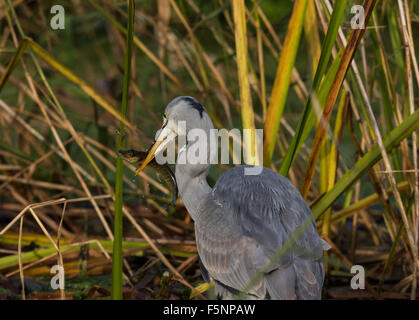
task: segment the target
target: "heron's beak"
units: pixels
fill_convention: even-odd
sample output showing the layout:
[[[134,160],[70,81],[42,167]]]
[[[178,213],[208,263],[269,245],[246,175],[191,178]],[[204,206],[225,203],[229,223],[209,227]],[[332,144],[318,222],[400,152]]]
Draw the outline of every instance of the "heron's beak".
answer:
[[[169,142],[175,137],[176,137],[176,133],[169,129],[168,128],[164,128],[160,133],[158,137],[148,151],[146,158],[144,160],[136,172],[135,175],[137,175],[153,160],[156,155],[157,154],[164,149]]]
[[[152,161],[155,156],[156,152],[156,151],[163,141],[155,141],[149,150],[145,159],[137,170],[135,174],[135,176],[139,174],[146,166],[150,161]]]

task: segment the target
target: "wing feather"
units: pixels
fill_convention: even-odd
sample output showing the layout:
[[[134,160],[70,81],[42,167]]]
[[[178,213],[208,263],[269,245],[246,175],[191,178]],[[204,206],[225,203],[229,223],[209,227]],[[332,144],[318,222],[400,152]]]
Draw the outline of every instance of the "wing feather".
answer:
[[[253,176],[244,174],[244,165],[229,170],[220,177],[211,193],[200,208],[200,218],[195,223],[198,251],[203,264],[212,278],[227,286],[239,291],[243,290],[269,260],[285,243],[304,221],[308,221],[308,226],[295,242],[295,246],[281,257],[268,275],[254,286],[249,293],[263,299],[268,289],[285,282],[290,287],[289,275],[293,273],[294,291],[286,295],[280,290],[273,292],[272,296],[286,296],[306,299],[319,297],[323,283],[324,273],[322,261],[324,244],[318,235],[310,209],[298,191],[289,180],[269,169],[263,168],[262,174]]]

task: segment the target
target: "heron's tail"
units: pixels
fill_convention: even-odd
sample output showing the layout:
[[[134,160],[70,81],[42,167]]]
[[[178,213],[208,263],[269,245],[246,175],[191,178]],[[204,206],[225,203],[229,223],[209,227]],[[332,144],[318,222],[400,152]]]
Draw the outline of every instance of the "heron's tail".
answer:
[[[317,300],[321,299],[321,295],[324,278],[324,267],[322,259],[318,260],[312,260],[299,257],[295,257],[292,265],[285,269],[277,269],[264,276],[267,291],[272,300]]]
[[[277,269],[265,275],[264,279],[266,288],[269,295],[272,300],[296,300],[296,291],[295,293],[296,285],[296,277],[292,265],[284,269]]]
[[[316,260],[305,259],[300,257],[295,257],[293,268],[297,277],[296,282],[296,289],[297,299],[302,300],[320,300],[321,296],[324,278],[324,269],[323,258]]]

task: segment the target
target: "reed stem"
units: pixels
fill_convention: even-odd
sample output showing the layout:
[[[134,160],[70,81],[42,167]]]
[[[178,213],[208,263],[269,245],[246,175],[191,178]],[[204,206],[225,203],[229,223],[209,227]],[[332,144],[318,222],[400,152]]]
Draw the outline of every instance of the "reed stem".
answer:
[[[122,267],[123,263],[122,247],[123,229],[123,216],[122,212],[123,196],[123,176],[124,166],[123,161],[119,156],[117,160],[115,190],[114,241],[113,246],[112,271],[112,277],[111,298],[114,300],[122,300],[123,296],[122,291],[122,275],[123,271]],[[129,0],[128,19],[125,60],[124,61],[124,73],[122,97],[121,108],[121,113],[125,118],[126,114],[128,101],[129,88],[131,73],[131,64],[133,37],[134,5],[134,0]],[[124,149],[125,141],[125,125],[121,120],[118,141],[118,150]]]

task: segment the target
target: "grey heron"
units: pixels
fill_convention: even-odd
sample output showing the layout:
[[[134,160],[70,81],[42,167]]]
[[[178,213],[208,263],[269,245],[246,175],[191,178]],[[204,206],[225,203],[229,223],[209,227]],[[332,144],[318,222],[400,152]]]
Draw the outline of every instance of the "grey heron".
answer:
[[[319,237],[311,211],[300,193],[289,180],[272,170],[264,167],[259,175],[245,175],[245,165],[235,167],[223,173],[212,189],[206,180],[210,167],[210,160],[203,163],[193,163],[186,158],[186,162],[176,164],[175,175],[180,195],[189,214],[194,221],[197,246],[203,279],[208,282],[214,279],[216,295],[224,299],[231,299],[241,293],[245,299],[320,299],[324,278],[323,251],[331,247]],[[180,96],[171,101],[165,109],[163,127],[155,141],[148,151],[147,157],[138,169],[137,174],[178,136],[186,136],[191,129],[200,129],[209,136],[214,126],[204,107],[193,97]],[[295,239],[294,246],[283,254],[269,270],[265,270],[263,277],[248,289],[248,284],[255,278],[300,226],[308,220],[308,225],[299,237]],[[197,143],[203,143],[199,139],[188,143],[178,151],[178,159]],[[181,130],[178,121],[184,121],[185,125]],[[205,147],[209,146],[208,141],[204,141]]]

